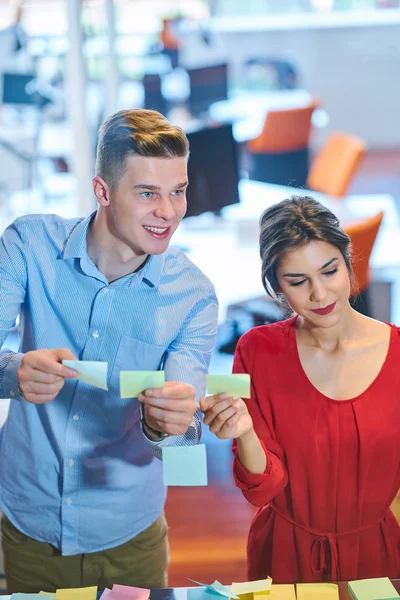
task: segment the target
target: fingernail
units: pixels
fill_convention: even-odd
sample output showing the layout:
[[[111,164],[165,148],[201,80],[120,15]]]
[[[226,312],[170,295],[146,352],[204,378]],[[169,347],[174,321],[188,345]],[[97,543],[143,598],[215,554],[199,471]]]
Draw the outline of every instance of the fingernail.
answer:
[[[228,394],[224,393],[220,394],[219,393],[219,398],[222,400],[224,400],[228,398],[229,397]]]

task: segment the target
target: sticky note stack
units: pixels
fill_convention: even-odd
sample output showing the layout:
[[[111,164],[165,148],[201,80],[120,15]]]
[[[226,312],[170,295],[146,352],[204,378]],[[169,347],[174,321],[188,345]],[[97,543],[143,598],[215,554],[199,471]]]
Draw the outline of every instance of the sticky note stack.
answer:
[[[272,581],[273,580],[270,578],[248,582],[236,583],[232,583],[231,587],[231,591],[238,596],[240,600],[268,600],[271,596],[271,587]]]
[[[295,587],[293,584],[271,584],[271,600],[296,600],[296,596]]]
[[[348,588],[351,595],[355,600],[375,600],[394,599],[400,597],[389,578],[377,578],[373,579],[356,580],[348,583]]]
[[[96,600],[97,596],[97,586],[92,586],[83,588],[59,589],[56,591],[55,600]]]
[[[150,593],[150,589],[140,588],[116,584],[114,584],[112,590],[106,589],[103,593],[100,600],[148,600]]]
[[[296,584],[297,600],[339,600],[339,593],[337,584],[327,583],[313,583],[311,584]]]

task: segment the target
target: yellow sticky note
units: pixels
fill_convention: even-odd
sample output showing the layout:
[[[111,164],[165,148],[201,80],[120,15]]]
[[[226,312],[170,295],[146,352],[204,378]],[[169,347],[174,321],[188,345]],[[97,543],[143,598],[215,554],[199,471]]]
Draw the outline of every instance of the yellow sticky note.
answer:
[[[271,589],[271,600],[296,600],[295,586],[292,584],[272,584]]]
[[[236,396],[244,398],[251,398],[250,389],[250,374],[233,374],[231,375],[206,375],[206,381],[207,393],[211,395],[220,393],[224,393],[234,397]]]
[[[160,388],[164,387],[165,381],[165,376],[164,371],[120,371],[120,394],[121,398],[137,398],[138,395],[149,388]]]
[[[56,591],[55,600],[96,600],[97,596],[97,586],[93,586],[91,587],[79,588],[63,589],[59,589]]]
[[[309,584],[296,584],[297,600],[339,600],[339,593],[337,584],[327,583],[313,583]]]
[[[86,361],[64,360],[63,359],[62,364],[67,367],[77,371],[79,380],[107,391],[108,390],[107,381],[107,377],[108,363],[100,361]]]

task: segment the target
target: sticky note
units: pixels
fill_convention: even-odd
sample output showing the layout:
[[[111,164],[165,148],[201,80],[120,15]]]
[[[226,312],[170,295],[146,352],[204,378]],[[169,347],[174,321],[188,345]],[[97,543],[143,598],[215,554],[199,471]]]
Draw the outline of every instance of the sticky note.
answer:
[[[162,388],[165,383],[165,375],[164,371],[120,371],[120,394],[121,398],[136,398],[141,393],[147,389],[152,388]]]
[[[339,600],[339,593],[337,584],[325,583],[313,583],[309,584],[305,583],[305,584],[296,584],[297,600],[317,600],[319,599],[324,600]]]
[[[11,600],[32,600],[34,599],[43,600],[43,596],[40,594],[20,593],[15,593],[10,596],[6,596],[6,598],[11,598]],[[1,599],[3,600],[4,596],[1,596]]]
[[[204,486],[208,485],[207,470],[206,449],[204,444],[190,446],[174,446],[162,448],[163,476],[163,481],[165,486]]]
[[[55,593],[52,593],[41,591],[40,590],[39,595],[46,596],[53,598],[55,598]]]
[[[390,580],[386,577],[380,578],[358,580],[349,582],[348,587],[350,594],[357,600],[375,600],[379,598],[399,598],[399,595]]]
[[[97,586],[90,586],[92,587],[79,588],[63,589],[59,589],[56,591],[55,600],[96,600],[97,596]]]
[[[100,600],[112,600],[112,592],[110,589],[106,588],[105,589],[102,594],[100,598]]]
[[[237,600],[239,599],[235,594],[231,592],[230,586],[225,586],[216,580],[211,584],[207,584],[203,583],[190,579],[188,579],[192,582],[204,587],[207,592],[211,592],[213,594],[218,594],[219,596],[223,596],[229,598],[233,598]],[[189,588],[190,590],[197,588]]]
[[[73,369],[77,371],[79,380],[86,383],[105,390],[108,390],[107,381],[107,377],[108,363],[99,361],[85,361],[63,360],[62,364],[69,368]]]
[[[246,582],[242,582],[238,583],[233,582],[231,586],[231,592],[237,595],[251,594],[261,592],[265,592],[271,590],[272,578],[268,578],[266,579]]]
[[[207,393],[211,395],[222,393],[226,393],[230,396],[236,396],[244,398],[250,398],[251,395],[250,390],[250,374],[233,374],[231,375],[206,375],[206,381]]]
[[[116,584],[114,584],[111,593],[110,600],[148,600],[150,593],[149,589],[135,587]]]
[[[296,600],[295,586],[292,584],[272,584],[271,589],[271,600]]]

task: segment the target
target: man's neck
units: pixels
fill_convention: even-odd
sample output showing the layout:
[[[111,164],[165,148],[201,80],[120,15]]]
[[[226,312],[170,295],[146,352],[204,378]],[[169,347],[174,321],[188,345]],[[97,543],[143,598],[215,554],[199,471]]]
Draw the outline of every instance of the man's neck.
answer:
[[[145,254],[136,255],[133,250],[115,238],[105,226],[102,221],[101,215],[97,213],[87,229],[87,252],[89,257],[99,270],[106,278],[109,283],[134,272],[138,271],[144,264],[149,256]]]

